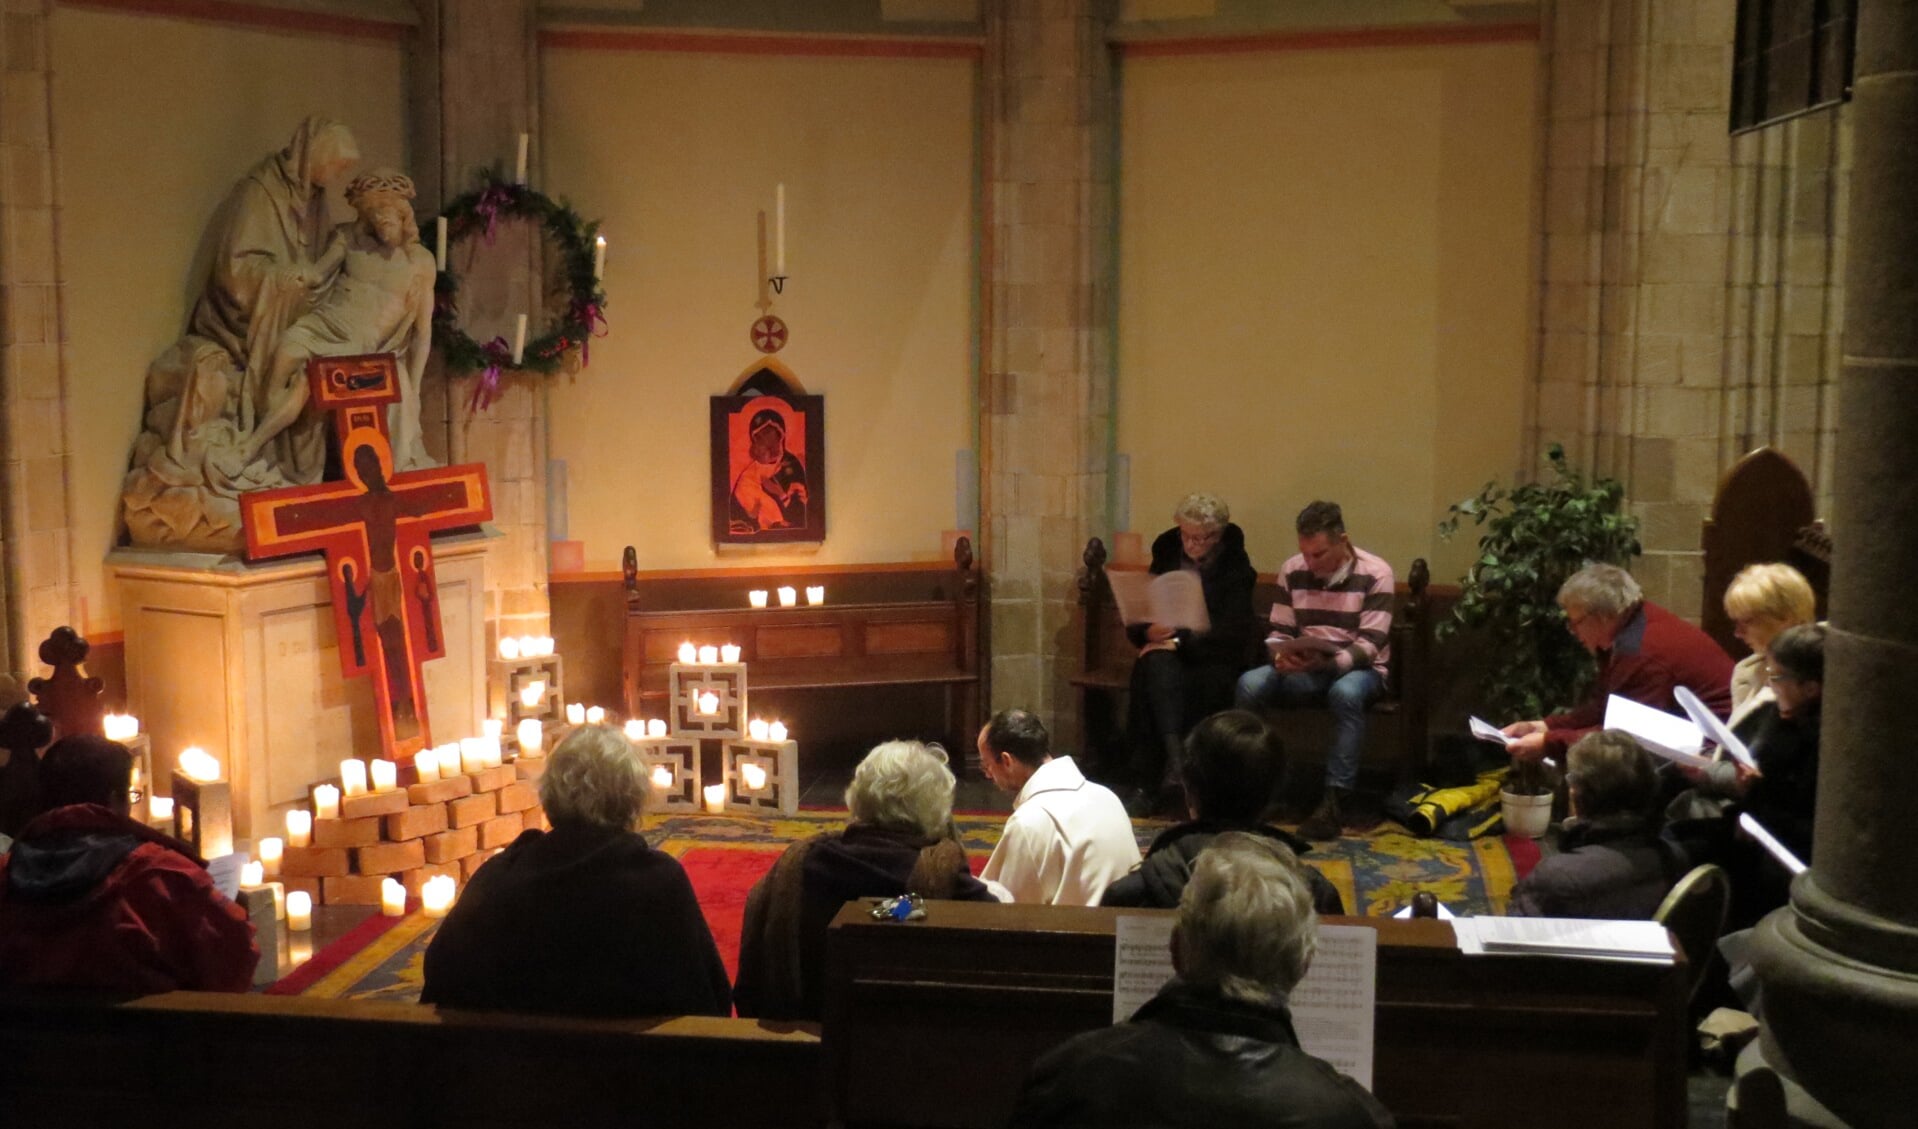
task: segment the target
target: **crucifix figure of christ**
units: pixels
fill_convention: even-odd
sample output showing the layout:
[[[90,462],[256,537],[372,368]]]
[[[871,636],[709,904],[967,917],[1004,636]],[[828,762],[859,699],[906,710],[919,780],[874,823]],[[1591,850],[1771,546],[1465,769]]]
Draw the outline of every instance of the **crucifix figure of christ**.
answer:
[[[332,413],[343,480],[242,495],[241,506],[249,560],[259,560],[312,551],[325,552],[344,676],[372,674],[385,756],[391,760],[410,755],[431,744],[421,663],[445,656],[430,541],[432,532],[476,525],[492,517],[484,465],[468,464],[394,473],[385,406],[399,398],[397,365],[390,353],[370,356],[316,358],[307,365],[313,406]]]

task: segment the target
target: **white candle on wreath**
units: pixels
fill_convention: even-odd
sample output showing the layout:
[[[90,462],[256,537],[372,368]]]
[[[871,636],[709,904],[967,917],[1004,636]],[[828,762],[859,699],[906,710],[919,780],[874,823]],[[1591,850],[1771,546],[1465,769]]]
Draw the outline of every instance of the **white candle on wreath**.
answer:
[[[340,762],[340,770],[342,781],[342,796],[350,797],[364,794],[367,790],[366,763],[356,759],[348,759]]]
[[[527,170],[529,153],[530,135],[525,132],[520,132],[518,140],[518,151],[516,164],[515,183],[523,185],[527,183]]]
[[[447,250],[448,228],[446,216],[438,216],[436,220],[436,267],[438,271],[443,272],[447,269]]]
[[[697,648],[689,641],[681,644],[677,652],[677,657],[680,664],[685,665],[691,665],[697,662]]]
[[[329,784],[321,784],[313,787],[311,793],[314,809],[312,816],[316,818],[329,819],[338,818],[341,795],[339,788]]]
[[[595,245],[594,270],[594,279],[597,283],[602,280],[606,255],[607,245],[607,239],[603,236],[596,236]]]
[[[528,314],[522,313],[517,316],[516,328],[512,356],[512,362],[516,367],[522,362],[528,322]]]
[[[285,817],[288,844],[297,848],[304,848],[310,846],[313,814],[303,810],[296,809],[287,811]]]
[[[741,648],[737,645],[728,643],[720,647],[720,658],[722,662],[729,665],[739,663],[741,656]]]

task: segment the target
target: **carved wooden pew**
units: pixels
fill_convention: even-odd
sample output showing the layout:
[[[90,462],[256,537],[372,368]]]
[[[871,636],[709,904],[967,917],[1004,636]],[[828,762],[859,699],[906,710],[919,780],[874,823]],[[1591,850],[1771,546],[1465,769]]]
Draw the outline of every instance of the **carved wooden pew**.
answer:
[[[814,1126],[822,1124],[817,1026],[702,1017],[637,1020],[584,1020],[448,1011],[413,1004],[179,992],[114,1003],[43,994],[0,993],[0,1125],[81,1129],[149,1125],[325,1127],[360,1125],[489,1127],[498,1126]]]
[[[1686,969],[1532,957],[1466,957],[1458,952],[1448,923],[1331,917],[1328,922],[1374,927],[1379,933],[1374,1091],[1406,1129],[1500,1129],[1528,1125],[1678,1129],[1686,1119]],[[874,923],[859,903],[847,906],[832,924],[824,1030],[829,1115],[847,1126],[983,1127],[1005,1124],[1031,1062],[1067,1036],[1110,1023],[1115,909],[932,902],[924,922]]]
[[[1791,460],[1773,448],[1763,447],[1746,454],[1722,477],[1700,536],[1704,559],[1700,626],[1733,656],[1740,657],[1750,652],[1736,637],[1723,605],[1725,593],[1738,572],[1750,564],[1777,562],[1789,564],[1805,575],[1816,596],[1817,617],[1827,616],[1832,544],[1830,534],[1816,517],[1810,482]]]
[[[1428,759],[1432,686],[1431,659],[1435,610],[1428,593],[1429,571],[1424,558],[1417,558],[1397,586],[1390,646],[1392,658],[1385,690],[1371,708],[1373,724],[1368,727],[1367,744],[1391,749],[1400,780],[1418,779]],[[1136,650],[1127,637],[1106,574],[1108,554],[1101,539],[1094,537],[1084,551],[1078,591],[1083,642],[1080,669],[1069,681],[1078,688],[1082,724],[1089,746],[1111,755],[1122,752],[1125,738],[1123,712],[1112,707],[1127,693]],[[1330,715],[1322,710],[1274,711],[1268,715],[1294,752],[1325,748],[1331,735]],[[1266,624],[1278,590],[1276,574],[1260,574],[1253,596],[1253,611],[1258,624]],[[1261,653],[1248,653],[1244,664],[1249,670],[1261,660]]]

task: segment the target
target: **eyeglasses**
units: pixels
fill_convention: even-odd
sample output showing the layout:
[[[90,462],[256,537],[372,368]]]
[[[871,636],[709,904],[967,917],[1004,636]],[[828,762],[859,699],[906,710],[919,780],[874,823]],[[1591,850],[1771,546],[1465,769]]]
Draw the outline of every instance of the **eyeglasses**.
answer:
[[[1766,679],[1768,683],[1774,684],[1800,681],[1787,672],[1773,668],[1768,668]]]

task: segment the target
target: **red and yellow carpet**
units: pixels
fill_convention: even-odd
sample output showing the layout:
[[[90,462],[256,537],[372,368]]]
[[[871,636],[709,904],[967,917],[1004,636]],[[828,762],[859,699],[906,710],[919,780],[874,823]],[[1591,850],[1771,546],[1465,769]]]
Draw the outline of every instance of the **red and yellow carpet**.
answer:
[[[1372,831],[1316,846],[1304,860],[1319,869],[1339,890],[1347,906],[1364,915],[1385,916],[1402,909],[1417,891],[1430,890],[1456,914],[1502,913],[1514,883],[1539,859],[1538,845],[1527,839],[1494,837],[1463,844],[1413,837],[1389,822]],[[807,809],[790,818],[768,819],[739,816],[680,815],[649,818],[647,839],[682,861],[731,976],[734,971],[746,893],[789,843],[845,826],[845,809]],[[417,1000],[422,982],[423,955],[437,923],[415,913],[402,918],[371,917],[267,990],[274,993],[360,999]],[[996,813],[958,816],[956,820],[976,871],[996,844],[1005,816]],[[1142,850],[1167,824],[1156,821],[1135,822]]]

